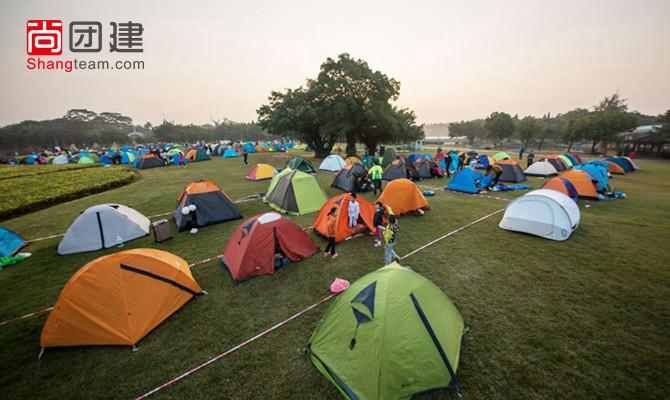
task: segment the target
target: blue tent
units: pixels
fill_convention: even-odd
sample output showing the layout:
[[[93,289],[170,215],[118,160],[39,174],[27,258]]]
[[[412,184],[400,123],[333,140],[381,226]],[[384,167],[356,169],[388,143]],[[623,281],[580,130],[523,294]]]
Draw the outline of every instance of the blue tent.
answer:
[[[588,164],[578,165],[573,168],[579,170],[584,170],[590,173],[597,178],[600,183],[603,187],[608,187],[608,179],[606,167],[602,166],[599,166],[595,164],[587,163]]]
[[[470,193],[476,193],[482,186],[482,182],[484,179],[483,175],[469,167],[464,167],[463,169],[452,176],[451,180],[446,189]]]
[[[628,173],[633,171],[625,160],[621,158],[611,157],[613,158],[609,158],[605,161],[613,162],[619,166],[624,170],[624,172]]]
[[[274,146],[275,151],[282,151],[286,150],[281,146],[283,145],[277,144],[272,145]]]
[[[429,159],[432,160],[435,158],[431,155],[426,153],[427,154],[424,154],[421,156]]]
[[[34,164],[37,160],[38,159],[34,156],[30,156],[25,159],[26,164]]]
[[[244,146],[244,150],[248,153],[256,153],[257,151],[255,147],[250,143],[248,143]]]
[[[0,257],[10,257],[14,255],[17,251],[27,243],[20,238],[18,234],[4,227],[0,227]]]
[[[110,156],[106,154],[105,154],[100,157],[98,162],[104,164],[111,164],[112,162],[112,160]]]
[[[412,163],[413,163],[418,159],[421,157],[418,153],[411,153],[407,158],[407,162],[411,164]]]
[[[445,157],[441,160],[439,165],[443,172],[446,172],[446,167],[448,166],[450,171],[453,171],[457,169],[458,165],[458,155],[456,154],[450,153]]]
[[[580,164],[575,157],[570,154],[561,154],[570,160],[572,162],[573,166],[579,165]]]
[[[222,158],[239,157],[239,154],[232,148],[228,148],[230,149],[226,149],[222,156]],[[249,152],[248,150],[247,152]]]
[[[181,154],[177,152],[170,155],[168,156],[171,157],[172,161],[172,165],[178,165],[180,164],[179,159],[179,154]],[[189,162],[185,157],[184,160],[184,164],[189,163]]]

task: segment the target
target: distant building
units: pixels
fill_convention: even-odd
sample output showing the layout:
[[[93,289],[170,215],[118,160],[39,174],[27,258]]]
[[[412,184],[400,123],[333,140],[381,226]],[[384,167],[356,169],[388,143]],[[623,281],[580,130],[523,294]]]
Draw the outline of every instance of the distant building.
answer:
[[[655,130],[661,128],[661,125],[649,125],[637,127],[633,132],[626,132],[619,135],[619,139],[620,149],[626,154],[630,152],[634,152],[638,154],[650,154],[655,153],[659,154],[664,152],[670,143],[670,139],[666,139],[660,138],[654,135]]]

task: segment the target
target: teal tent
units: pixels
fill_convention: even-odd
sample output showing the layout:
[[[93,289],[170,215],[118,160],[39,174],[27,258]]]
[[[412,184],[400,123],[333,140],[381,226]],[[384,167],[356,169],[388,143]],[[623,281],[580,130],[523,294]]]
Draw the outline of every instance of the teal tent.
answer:
[[[458,388],[456,373],[459,361],[461,340],[467,329],[459,312],[440,288],[419,274],[393,263],[361,278],[340,294],[327,311],[311,337],[307,352],[314,364],[325,375],[347,399],[395,399],[404,398],[420,392],[440,388]]]

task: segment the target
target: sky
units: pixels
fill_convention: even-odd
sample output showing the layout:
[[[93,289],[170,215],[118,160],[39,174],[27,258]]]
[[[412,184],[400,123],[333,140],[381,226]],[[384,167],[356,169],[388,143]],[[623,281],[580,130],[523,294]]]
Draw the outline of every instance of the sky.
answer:
[[[570,0],[549,2],[532,0],[484,1],[396,1],[218,1],[67,1],[3,0],[0,6],[0,126],[24,121],[58,118],[74,108],[121,113],[132,118],[135,124],[160,124],[163,120],[198,125],[225,118],[242,123],[257,120],[256,110],[267,101],[270,92],[299,87],[318,75],[320,64],[345,52],[401,83],[398,105],[415,111],[418,123],[437,123],[483,118],[497,111],[526,116],[555,115],[578,107],[591,109],[600,100],[618,91],[632,110],[651,115],[663,114],[670,106],[670,0]],[[32,56],[27,53],[27,20],[61,20],[63,24],[63,50],[60,56]],[[45,61],[143,61],[143,70],[29,70],[29,58]],[[74,53],[69,50],[69,24],[74,21],[92,21],[102,23],[102,50],[98,53]],[[110,52],[111,22],[122,23],[142,23],[142,53]]]

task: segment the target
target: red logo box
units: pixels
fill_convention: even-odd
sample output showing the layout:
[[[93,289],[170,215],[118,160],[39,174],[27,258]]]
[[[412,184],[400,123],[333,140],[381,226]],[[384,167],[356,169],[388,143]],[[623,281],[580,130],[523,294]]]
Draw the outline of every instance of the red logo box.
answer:
[[[29,20],[27,23],[27,51],[28,55],[44,56],[47,55],[62,55],[62,20]]]

